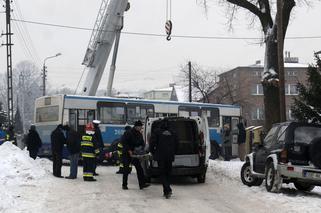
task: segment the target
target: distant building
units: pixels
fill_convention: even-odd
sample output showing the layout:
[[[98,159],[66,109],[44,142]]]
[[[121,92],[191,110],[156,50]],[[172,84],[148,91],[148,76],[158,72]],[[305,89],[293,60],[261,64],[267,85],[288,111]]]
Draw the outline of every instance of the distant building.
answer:
[[[223,73],[219,75],[219,83],[217,88],[209,95],[210,103],[235,104],[241,106],[243,119],[246,119],[247,126],[256,125],[264,125],[264,105],[263,88],[261,82],[261,78],[263,70],[263,64],[258,60],[254,65],[237,67],[229,71]],[[307,64],[300,64],[298,58],[294,57],[290,57],[290,53],[286,53],[285,62],[285,82],[286,104],[286,114],[288,120],[292,120],[291,111],[291,106],[293,103],[293,98],[298,95],[297,84],[299,82],[305,84],[307,78],[306,73],[308,66]]]
[[[144,99],[159,100],[170,100],[172,94],[173,88],[174,87],[170,87],[166,88],[160,89],[155,89],[144,93]]]

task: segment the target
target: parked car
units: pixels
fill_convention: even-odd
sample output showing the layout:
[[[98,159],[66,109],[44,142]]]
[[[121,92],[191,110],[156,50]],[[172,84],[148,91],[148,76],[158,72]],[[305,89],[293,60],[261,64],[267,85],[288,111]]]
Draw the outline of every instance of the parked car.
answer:
[[[199,183],[204,183],[206,178],[206,174],[210,152],[210,146],[209,133],[207,119],[196,116],[194,117],[168,117],[169,123],[169,127],[176,135],[178,139],[178,149],[175,155],[175,159],[173,163],[172,176],[189,176],[193,177],[197,179]],[[153,131],[157,130],[160,126],[164,118],[147,118],[145,126],[145,141],[147,141],[147,147],[151,135]],[[155,177],[159,175],[159,171],[158,166],[156,161],[151,159],[143,162],[143,167],[145,174],[148,177],[149,181],[151,177]]]
[[[241,179],[243,183],[248,186],[260,186],[265,178],[265,186],[268,192],[277,192],[281,189],[282,183],[293,183],[298,190],[310,191],[316,186],[321,186],[321,125],[293,122],[286,122],[274,125],[265,137],[263,142],[257,149],[257,150],[246,156],[246,161],[242,167],[241,172]]]

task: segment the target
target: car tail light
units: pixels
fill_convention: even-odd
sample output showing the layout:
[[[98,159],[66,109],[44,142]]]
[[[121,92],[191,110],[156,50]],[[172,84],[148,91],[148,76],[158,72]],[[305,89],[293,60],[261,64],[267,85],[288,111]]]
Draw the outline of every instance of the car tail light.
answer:
[[[204,133],[201,131],[199,135],[200,143],[200,145],[203,145],[204,143]]]
[[[286,168],[288,169],[286,170],[290,171],[294,171],[294,167],[291,166]]]
[[[280,161],[283,163],[287,163],[288,161],[287,157],[288,159],[288,155],[287,150],[283,149],[280,154]]]

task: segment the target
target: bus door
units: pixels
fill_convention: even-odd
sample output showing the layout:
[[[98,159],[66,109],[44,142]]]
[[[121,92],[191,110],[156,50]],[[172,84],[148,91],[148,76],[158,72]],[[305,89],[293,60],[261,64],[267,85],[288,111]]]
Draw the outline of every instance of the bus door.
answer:
[[[222,124],[223,128],[225,124],[228,124],[230,128],[230,139],[232,143],[232,156],[236,157],[237,155],[238,157],[238,146],[237,142],[238,132],[237,124],[239,123],[239,117],[227,116],[222,116]]]
[[[84,129],[86,124],[93,121],[95,118],[95,110],[91,110],[85,109],[87,110],[79,109],[70,109],[69,112],[69,123],[70,127],[77,131],[81,134],[84,134]]]

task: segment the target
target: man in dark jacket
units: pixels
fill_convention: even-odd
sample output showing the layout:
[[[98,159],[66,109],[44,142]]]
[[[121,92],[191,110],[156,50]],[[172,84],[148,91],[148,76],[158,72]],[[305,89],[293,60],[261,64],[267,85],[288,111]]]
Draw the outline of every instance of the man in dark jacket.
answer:
[[[170,182],[169,178],[171,173],[172,167],[172,163],[174,160],[178,145],[178,140],[176,134],[172,131],[171,131],[169,127],[169,123],[168,119],[164,119],[161,124],[160,129],[159,129],[152,133],[150,144],[150,151],[153,155],[153,159],[157,161],[161,174],[161,179],[163,186],[163,191],[164,195],[167,199],[172,195],[172,190],[170,186]]]
[[[41,148],[42,144],[42,142],[36,129],[35,125],[31,125],[30,128],[29,132],[26,139],[27,149],[29,152],[29,156],[34,159],[36,159],[38,152],[39,148]]]
[[[56,128],[51,134],[51,147],[52,151],[53,169],[53,175],[56,177],[62,178],[61,174],[62,160],[62,155],[64,144],[66,143],[66,139],[64,134],[63,131],[63,127],[60,123]]]
[[[70,179],[75,179],[77,178],[78,164],[79,156],[81,145],[81,138],[80,134],[68,126],[64,127],[67,131],[67,138],[66,140],[67,148],[69,152],[70,156],[69,155],[70,163],[70,175],[65,178]]]
[[[93,123],[95,131],[95,137],[97,141],[97,149],[95,153],[96,155],[96,160],[94,166],[94,176],[98,176],[100,174],[96,173],[97,164],[103,161],[103,155],[104,143],[102,137],[101,131],[99,127],[99,124],[102,123],[98,120],[93,120]]]
[[[128,188],[128,182],[129,166],[131,162],[134,166],[135,166],[140,189],[146,188],[150,185],[145,182],[145,179],[144,174],[140,161],[136,158],[132,158],[135,149],[136,147],[136,149],[140,147],[144,148],[145,144],[143,138],[143,136],[141,132],[143,124],[139,119],[138,121],[136,121],[133,128],[128,131],[126,131],[122,140],[123,144],[123,157],[122,159],[124,167],[123,178],[122,188],[125,190],[129,189]]]
[[[246,135],[246,131],[243,123],[241,122],[237,125],[238,129],[238,138],[237,143],[238,141],[238,147],[239,157],[241,161],[244,161],[245,155],[245,147]]]

